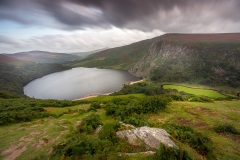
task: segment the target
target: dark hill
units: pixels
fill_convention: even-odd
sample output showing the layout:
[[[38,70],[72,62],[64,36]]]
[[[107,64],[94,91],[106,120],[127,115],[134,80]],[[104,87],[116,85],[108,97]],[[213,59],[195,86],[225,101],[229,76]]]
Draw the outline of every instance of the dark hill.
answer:
[[[27,84],[29,82],[35,79],[54,72],[61,71],[67,69],[67,68],[59,64],[47,64],[30,62],[17,59],[6,55],[0,54],[0,93],[2,91],[5,93],[9,93],[17,95],[23,95],[23,86]]]
[[[26,61],[20,60],[16,58],[9,56],[6,54],[0,54],[0,63],[8,64],[17,65],[25,63],[28,63]]]
[[[80,59],[82,58],[76,55],[61,53],[56,53],[44,51],[30,51],[28,52],[21,52],[13,54],[9,54],[8,56],[9,56],[23,60],[28,61],[40,63],[60,63],[68,61],[72,61],[75,60]]]

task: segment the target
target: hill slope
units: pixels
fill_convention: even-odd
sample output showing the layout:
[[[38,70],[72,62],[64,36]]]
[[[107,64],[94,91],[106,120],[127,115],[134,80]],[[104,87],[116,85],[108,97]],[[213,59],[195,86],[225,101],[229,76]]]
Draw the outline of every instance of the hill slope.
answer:
[[[104,49],[100,49],[86,52],[79,52],[72,53],[70,54],[78,56],[81,58],[78,60],[85,58],[90,55],[95,53],[108,49],[106,48],[102,48]]]
[[[127,70],[134,64],[141,59],[147,51],[152,43],[156,42],[159,38],[159,37],[155,38],[142,41],[128,45],[120,47],[108,49],[101,51],[91,55],[84,59],[79,61],[75,61],[68,64],[72,67],[83,67],[81,66],[88,67],[109,68]]]
[[[67,68],[59,64],[49,64],[35,63],[21,60],[5,55],[0,54],[0,91],[2,91],[18,95],[23,95],[23,86],[34,79],[44,76],[44,75],[59,71],[61,71],[67,69]]]
[[[229,33],[227,34],[166,34],[155,38],[116,48],[105,50],[92,55],[85,59],[71,64],[73,66],[97,67],[104,68],[111,68],[127,70],[135,76],[142,77],[156,81],[163,82],[184,82],[197,83],[211,85],[219,85],[240,86],[240,33]]]
[[[137,76],[148,78],[155,81],[168,82],[189,82],[202,84],[240,86],[240,34],[168,34],[162,37],[163,39],[153,44],[143,58],[134,65],[129,71],[133,74]]]
[[[23,60],[28,61],[40,63],[60,63],[68,61],[72,61],[75,60],[80,59],[82,58],[76,55],[61,53],[57,53],[42,51],[30,51],[28,52],[21,52],[13,54],[12,54],[7,55],[9,56]]]

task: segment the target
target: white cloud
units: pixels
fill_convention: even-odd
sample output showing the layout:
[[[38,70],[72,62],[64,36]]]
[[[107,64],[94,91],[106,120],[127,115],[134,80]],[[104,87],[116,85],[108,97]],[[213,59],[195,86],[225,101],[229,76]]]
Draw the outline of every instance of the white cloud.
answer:
[[[147,39],[155,37],[163,34],[164,33],[158,30],[154,30],[150,32],[145,32],[137,30],[123,29],[113,27],[109,29],[90,29],[90,28],[69,33],[64,34],[48,35],[40,36],[36,37],[36,36],[29,39],[19,40],[19,46],[14,45],[6,47],[1,46],[1,52],[16,52],[32,50],[43,50],[55,52],[60,52],[64,53],[69,52],[73,52],[88,51],[103,48],[108,48],[120,46]]]

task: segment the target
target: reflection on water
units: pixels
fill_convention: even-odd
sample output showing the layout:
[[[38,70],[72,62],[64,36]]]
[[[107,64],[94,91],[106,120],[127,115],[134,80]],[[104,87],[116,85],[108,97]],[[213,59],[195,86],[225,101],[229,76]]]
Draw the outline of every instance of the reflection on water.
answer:
[[[129,72],[116,70],[107,69],[85,68],[74,68],[69,70],[68,70],[47,75],[41,78],[35,80],[31,82],[24,87],[24,92],[26,96],[42,99],[66,99],[70,100],[79,98],[94,94],[99,94],[110,93],[121,89],[123,83],[130,81],[140,80],[138,78],[133,76],[128,73]]]

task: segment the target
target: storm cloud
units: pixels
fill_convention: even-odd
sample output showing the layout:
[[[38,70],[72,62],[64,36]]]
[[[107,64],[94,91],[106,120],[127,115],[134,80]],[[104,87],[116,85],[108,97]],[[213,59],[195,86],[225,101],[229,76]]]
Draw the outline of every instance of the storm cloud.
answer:
[[[8,53],[31,50],[46,50],[60,52],[70,52],[87,51],[102,48],[109,48],[124,45],[145,39],[154,37],[166,33],[212,33],[239,32],[240,26],[240,0],[0,0],[0,53]]]
[[[90,27],[98,27],[107,28],[114,26],[121,28],[136,29],[144,31],[148,31],[156,29],[166,32],[238,32],[240,25],[240,11],[239,13],[240,4],[240,0],[159,0],[10,0],[0,0],[0,20],[6,19],[19,22],[23,24],[44,25],[49,25],[49,24],[42,22],[42,17],[48,18],[48,22],[55,22],[60,24],[50,25],[67,30],[75,30]]]

